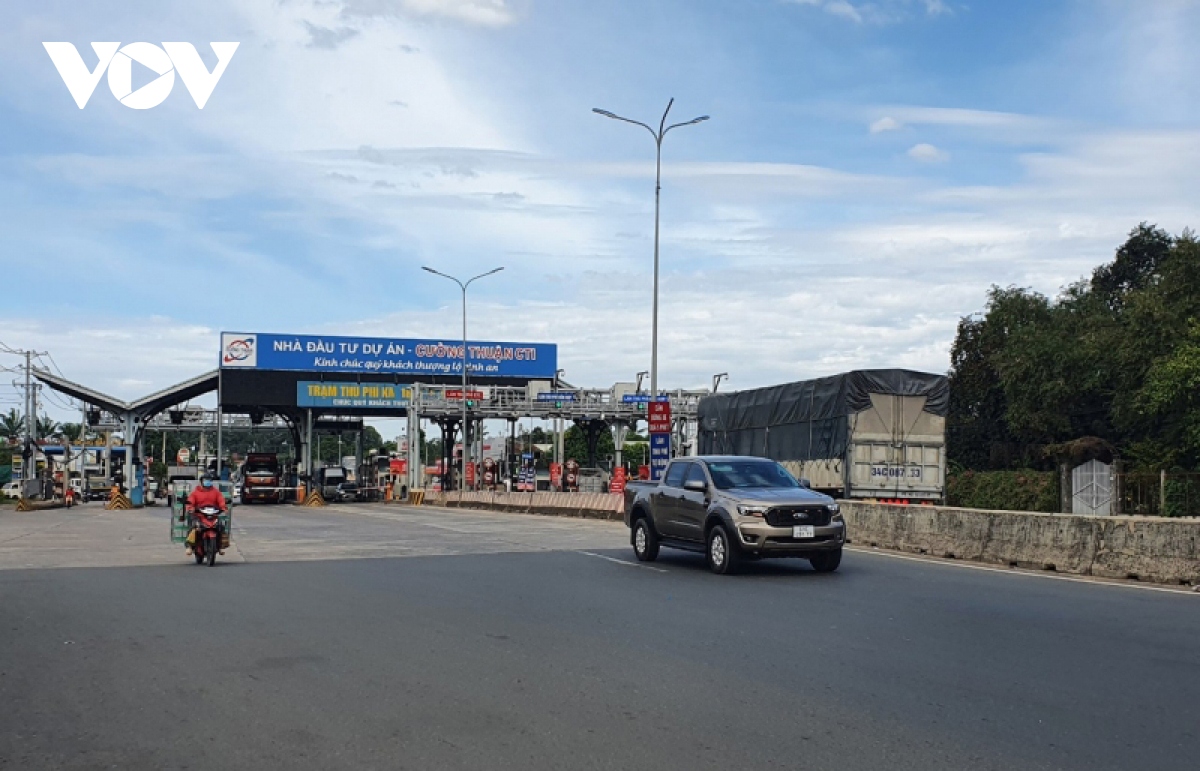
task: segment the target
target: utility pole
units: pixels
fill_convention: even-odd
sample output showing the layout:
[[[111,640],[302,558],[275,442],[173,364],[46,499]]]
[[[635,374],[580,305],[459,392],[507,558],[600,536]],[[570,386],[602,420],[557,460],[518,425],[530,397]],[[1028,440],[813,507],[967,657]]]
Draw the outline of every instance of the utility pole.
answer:
[[[651,382],[651,398],[656,399],[658,395],[658,318],[659,296],[659,236],[661,177],[661,159],[662,143],[665,136],[672,129],[695,124],[708,120],[709,116],[701,116],[691,120],[667,126],[665,122],[674,100],[671,98],[663,114],[657,131],[642,122],[622,117],[606,110],[593,107],[593,112],[603,116],[643,127],[654,137],[656,144],[655,226],[654,233],[653,298],[652,337],[652,352],[650,376]]]
[[[25,383],[24,387],[25,395],[25,431],[26,439],[25,441],[27,452],[31,445],[32,439],[36,429],[36,425],[33,420],[31,370],[31,351],[25,351]]]
[[[473,440],[468,429],[468,379],[467,324],[467,290],[471,283],[481,278],[494,274],[503,270],[503,266],[473,277],[465,282],[424,265],[423,270],[450,280],[458,284],[462,292],[462,326],[463,330],[462,357],[462,421],[461,425],[463,452],[461,475],[459,483],[460,492],[466,481],[467,469],[471,462],[471,449],[469,440]]]
[[[29,451],[31,455],[30,468],[36,478],[37,430],[37,385],[31,383],[30,397],[31,409],[29,424],[31,426],[30,437]],[[42,480],[38,478],[39,492],[40,491]],[[29,371],[27,367],[27,378]]]

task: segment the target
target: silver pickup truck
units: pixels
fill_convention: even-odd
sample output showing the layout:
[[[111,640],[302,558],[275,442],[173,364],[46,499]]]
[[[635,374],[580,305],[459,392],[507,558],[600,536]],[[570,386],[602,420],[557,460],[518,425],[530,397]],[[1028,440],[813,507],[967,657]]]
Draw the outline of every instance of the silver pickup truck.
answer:
[[[839,568],[845,537],[845,524],[836,502],[828,496],[811,490],[774,460],[739,456],[703,456],[672,460],[659,482],[630,482],[626,488],[625,524],[631,529],[631,543],[639,561],[654,561],[663,546],[705,553],[709,568],[719,574],[733,573],[744,559],[775,557],[807,558],[817,572],[831,572]]]

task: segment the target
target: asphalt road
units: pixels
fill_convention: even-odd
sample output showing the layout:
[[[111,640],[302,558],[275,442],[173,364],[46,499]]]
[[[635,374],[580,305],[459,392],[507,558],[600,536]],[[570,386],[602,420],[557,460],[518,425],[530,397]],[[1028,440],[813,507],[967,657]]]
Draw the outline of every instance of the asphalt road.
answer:
[[[93,507],[32,515],[0,510],[0,768],[751,769],[1194,769],[1200,766],[1200,596],[982,571],[858,552],[848,554],[838,574],[816,575],[800,562],[761,563],[737,578],[707,574],[699,556],[666,553],[651,569],[633,564],[623,527],[613,523],[421,509],[346,506],[314,511],[280,507],[241,508],[235,513],[235,548],[214,568],[196,567],[168,543],[164,511],[106,512]]]

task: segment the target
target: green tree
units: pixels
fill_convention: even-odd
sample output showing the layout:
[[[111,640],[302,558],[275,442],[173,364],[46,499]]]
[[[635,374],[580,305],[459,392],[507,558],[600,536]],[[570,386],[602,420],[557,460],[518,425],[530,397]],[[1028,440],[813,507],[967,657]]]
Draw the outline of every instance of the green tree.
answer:
[[[951,403],[947,423],[950,459],[967,468],[1007,468],[1039,457],[1039,448],[1094,437],[1115,448],[1132,464],[1156,468],[1168,465],[1195,467],[1200,461],[1200,405],[1194,397],[1200,353],[1200,245],[1189,230],[1176,238],[1144,222],[1132,231],[1111,262],[1094,269],[1091,278],[1069,286],[1054,300],[1026,289],[992,287],[984,313],[961,320],[951,354]]]
[[[60,424],[48,417],[44,416],[39,416],[36,421],[36,428],[37,436],[42,439],[55,436],[60,432]]]
[[[0,417],[0,437],[10,442],[14,442],[20,439],[24,435],[25,425],[23,417],[14,407]]]
[[[77,444],[83,439],[83,426],[79,423],[63,423],[60,427],[60,431],[66,441],[72,444]]]

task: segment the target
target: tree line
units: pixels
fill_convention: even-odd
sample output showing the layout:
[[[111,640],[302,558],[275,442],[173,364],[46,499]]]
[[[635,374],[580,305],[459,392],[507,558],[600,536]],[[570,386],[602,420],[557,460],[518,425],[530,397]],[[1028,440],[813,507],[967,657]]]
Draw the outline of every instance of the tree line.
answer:
[[[1200,242],[1189,229],[1175,237],[1145,222],[1132,230],[1111,261],[1095,268],[1091,276],[1066,287],[1053,299],[1027,288],[992,286],[984,312],[960,319],[951,352],[951,403],[947,421],[948,453],[954,468],[979,470],[1053,468],[1057,460],[1083,446],[1121,458],[1132,469],[1200,469]]]

